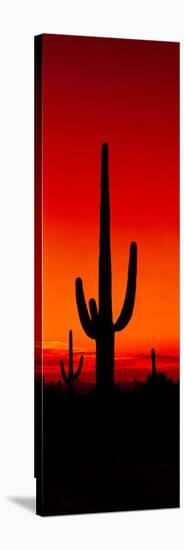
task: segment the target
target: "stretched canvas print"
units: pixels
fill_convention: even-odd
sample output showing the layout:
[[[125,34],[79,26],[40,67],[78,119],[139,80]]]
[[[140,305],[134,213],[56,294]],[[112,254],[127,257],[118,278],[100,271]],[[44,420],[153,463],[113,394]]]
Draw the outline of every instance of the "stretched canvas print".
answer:
[[[37,482],[37,514],[44,515],[116,511],[179,507],[179,43],[51,35],[42,35],[35,38],[35,475]]]

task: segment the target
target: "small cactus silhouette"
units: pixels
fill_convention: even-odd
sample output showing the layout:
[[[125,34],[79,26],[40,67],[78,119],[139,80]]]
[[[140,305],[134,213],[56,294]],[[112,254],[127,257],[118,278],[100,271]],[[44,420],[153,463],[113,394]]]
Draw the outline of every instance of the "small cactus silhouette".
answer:
[[[111,260],[110,233],[110,208],[109,187],[108,164],[108,144],[102,144],[101,175],[101,193],[100,216],[100,238],[99,269],[99,309],[97,310],[96,302],[92,297],[89,301],[90,316],[89,314],[84,295],[82,279],[77,277],[76,282],[76,299],[79,317],[82,326],[88,337],[96,340],[96,383],[98,388],[105,389],[110,389],[114,384],[114,340],[115,332],[120,331],[126,327],[132,315],[134,306],[136,287],[137,257],[137,245],[133,241],[130,246],[130,252],[127,288],[124,303],[120,314],[116,322],[113,324],[112,311],[112,283]]]
[[[155,382],[156,382],[157,378],[156,360],[156,353],[154,348],[152,348],[151,353],[152,369],[152,381]]]
[[[69,385],[69,387],[72,387],[73,385],[74,380],[78,378],[80,374],[82,368],[83,362],[83,355],[81,355],[78,368],[74,374],[73,365],[73,339],[72,330],[69,330],[69,363],[68,374],[66,374],[66,373],[63,361],[61,359],[60,363],[61,375],[65,383]]]

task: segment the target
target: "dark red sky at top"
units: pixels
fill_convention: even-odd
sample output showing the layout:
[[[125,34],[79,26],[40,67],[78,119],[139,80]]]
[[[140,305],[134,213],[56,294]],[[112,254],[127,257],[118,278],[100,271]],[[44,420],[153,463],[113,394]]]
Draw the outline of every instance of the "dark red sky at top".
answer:
[[[76,276],[82,276],[87,300],[92,296],[97,297],[98,273],[99,193],[100,158],[102,141],[109,144],[111,211],[111,235],[113,290],[113,314],[116,319],[122,305],[126,284],[128,256],[130,241],[135,240],[138,246],[138,273],[136,302],[133,316],[127,328],[116,337],[116,355],[146,353],[154,346],[161,353],[178,358],[179,334],[179,45],[175,43],[43,35],[43,183],[44,187],[43,206],[44,267],[43,284],[43,332],[44,348],[64,350],[67,344],[69,327],[73,329],[76,349],[94,352],[94,344],[84,333],[79,322],[75,300],[74,284]]]

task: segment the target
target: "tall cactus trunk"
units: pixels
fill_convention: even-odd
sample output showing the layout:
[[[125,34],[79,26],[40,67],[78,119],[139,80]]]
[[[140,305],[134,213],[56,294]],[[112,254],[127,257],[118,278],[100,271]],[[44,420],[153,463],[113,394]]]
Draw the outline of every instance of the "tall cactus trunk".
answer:
[[[101,332],[97,337],[96,342],[96,385],[98,389],[107,391],[112,389],[114,384],[114,333],[111,328],[105,328]]]
[[[112,320],[112,283],[111,260],[110,233],[110,212],[109,189],[108,160],[108,149],[107,144],[104,144],[102,148],[101,171],[101,183],[100,222],[100,239],[99,244],[100,248],[99,259],[99,320],[100,330],[96,340],[96,382],[98,387],[103,387],[105,388],[112,387],[114,382],[114,332]]]
[[[130,250],[127,285],[124,302],[119,316],[115,323],[113,323],[112,312],[112,284],[111,261],[110,234],[110,211],[109,188],[108,163],[108,145],[103,143],[102,148],[101,175],[101,191],[100,214],[100,233],[99,272],[99,305],[98,309],[94,298],[89,299],[89,313],[84,294],[82,279],[78,277],[76,280],[76,299],[79,317],[83,328],[88,337],[96,340],[96,380],[97,388],[103,391],[110,390],[114,384],[114,342],[115,332],[119,332],[125,328],[130,320],[133,312],[136,288],[137,260],[137,247],[135,241],[130,244]]]
[[[112,285],[111,262],[110,233],[110,215],[109,192],[108,162],[108,151],[107,144],[104,144],[102,148],[101,173],[101,189],[100,216],[100,241],[99,264],[99,313],[101,321],[108,320],[111,325],[112,323]]]

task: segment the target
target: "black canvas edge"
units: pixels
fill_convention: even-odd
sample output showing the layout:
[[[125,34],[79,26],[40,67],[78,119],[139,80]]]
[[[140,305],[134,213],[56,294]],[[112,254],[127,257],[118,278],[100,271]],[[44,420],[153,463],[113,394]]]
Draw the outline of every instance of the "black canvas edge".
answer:
[[[41,344],[42,340],[42,191],[43,193],[42,184],[42,78],[43,44],[42,35],[34,37],[34,289],[35,305],[34,328],[34,338],[36,347],[36,342],[40,342],[39,355],[37,360],[42,361],[42,348]],[[36,479],[36,514],[42,515],[43,507],[43,425],[42,402],[43,398],[42,383],[36,388],[36,353],[35,354],[34,387],[34,476]]]

